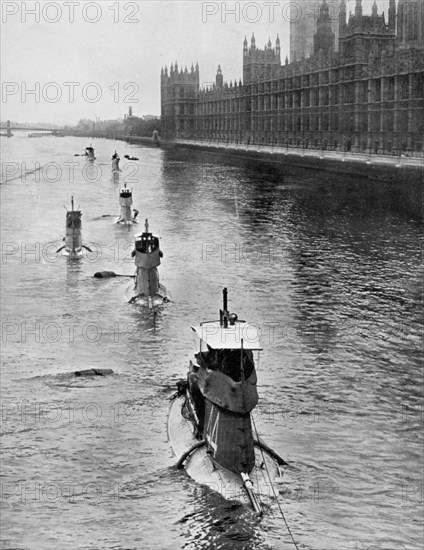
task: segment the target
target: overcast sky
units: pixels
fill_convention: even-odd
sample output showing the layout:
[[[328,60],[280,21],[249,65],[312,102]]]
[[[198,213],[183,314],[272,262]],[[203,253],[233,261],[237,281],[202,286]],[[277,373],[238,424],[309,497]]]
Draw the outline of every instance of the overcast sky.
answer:
[[[278,32],[281,41],[282,61],[289,52],[289,4],[295,2],[301,6],[302,0],[219,2],[205,2],[198,0],[88,1],[84,0],[27,2],[2,0],[1,67],[2,94],[1,119],[22,122],[76,123],[82,118],[116,119],[123,116],[131,104],[135,115],[160,114],[160,68],[178,60],[179,67],[199,62],[201,83],[214,81],[217,67],[220,63],[226,81],[242,78],[242,52],[244,36],[255,33],[257,47],[263,47],[269,36],[274,44]],[[370,13],[373,0],[364,0],[364,13]],[[389,0],[379,0],[378,7],[387,11]],[[239,14],[239,22],[235,22],[235,14],[225,13],[225,7],[228,12],[235,9]],[[348,0],[348,10],[354,10],[355,0]]]

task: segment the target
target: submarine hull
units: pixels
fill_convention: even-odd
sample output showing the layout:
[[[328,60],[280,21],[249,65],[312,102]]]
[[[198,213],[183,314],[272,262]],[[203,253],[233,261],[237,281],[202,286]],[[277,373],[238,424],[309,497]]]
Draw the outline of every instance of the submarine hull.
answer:
[[[84,252],[82,248],[83,247],[76,249],[73,250],[66,247],[61,251],[61,252],[63,256],[64,256],[70,259],[79,259],[83,257]]]
[[[135,285],[130,285],[127,289],[125,293],[125,297],[128,302],[139,305],[143,306],[152,307],[161,305],[169,301],[168,293],[166,287],[159,283],[158,293],[151,296],[143,293],[137,295],[137,291],[134,286]]]
[[[242,479],[240,475],[223,468],[215,463],[208,452],[205,445],[193,451],[184,462],[184,467],[190,477],[198,483],[208,486],[212,490],[220,494],[227,500],[233,500],[250,507],[251,503]],[[262,503],[271,505],[275,498],[271,485],[282,482],[280,469],[278,463],[269,453],[262,449],[255,443],[254,447],[255,455],[255,464],[249,476],[253,484],[255,494],[259,497]],[[193,423],[185,417],[184,412],[185,396],[175,397],[171,404],[168,417],[168,437],[175,455],[178,459],[199,441],[195,436],[195,431]]]
[[[132,218],[128,219],[124,219],[120,217],[116,220],[115,224],[124,225],[133,225],[138,224],[138,221],[136,219]]]

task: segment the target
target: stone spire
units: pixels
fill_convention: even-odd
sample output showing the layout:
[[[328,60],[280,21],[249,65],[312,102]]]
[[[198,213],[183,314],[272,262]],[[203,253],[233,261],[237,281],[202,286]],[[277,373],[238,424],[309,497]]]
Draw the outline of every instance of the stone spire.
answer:
[[[217,73],[216,78],[216,84],[217,88],[222,88],[223,86],[223,77],[222,70],[220,65],[218,65]]]
[[[391,29],[394,33],[396,26],[396,0],[390,0],[388,15],[389,13],[389,20],[388,25],[390,30]]]
[[[355,16],[359,18],[360,16],[361,18],[363,14],[362,5],[362,0],[356,0],[355,12]]]
[[[399,0],[398,6],[397,29],[397,33],[401,48],[404,49],[416,48],[423,49],[424,39],[424,11],[423,0]]]
[[[329,13],[329,7],[326,0],[324,0],[320,8],[320,13],[317,22],[317,30],[314,36],[314,53],[317,54],[322,50],[323,54],[328,54],[328,53],[334,45],[335,38],[331,26],[331,21]]]
[[[346,21],[347,10],[346,9],[346,2],[345,0],[341,0],[339,8],[339,31],[340,35],[343,35],[346,29],[347,24]]]

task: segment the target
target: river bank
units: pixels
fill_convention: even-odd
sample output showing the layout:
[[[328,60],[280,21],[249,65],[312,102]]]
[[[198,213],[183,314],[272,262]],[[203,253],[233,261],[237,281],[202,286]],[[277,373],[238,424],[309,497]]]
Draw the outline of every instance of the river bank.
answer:
[[[343,177],[366,185],[368,194],[390,193],[413,218],[423,219],[423,206],[424,159],[416,157],[395,157],[379,155],[348,152],[344,152],[252,145],[227,144],[222,142],[204,142],[189,140],[176,140],[172,142],[162,142],[162,147],[211,155],[224,159],[269,164],[282,168],[287,173],[298,174],[304,171],[316,174],[321,172],[321,177],[325,178],[330,177],[336,181]]]
[[[131,143],[142,144],[143,146],[152,147],[158,147],[162,146],[160,142],[155,142],[152,137],[140,136],[123,136],[119,138],[116,139],[120,139],[129,143]]]
[[[149,147],[159,147],[161,143],[157,144],[152,137],[146,136],[117,135],[113,133],[109,132],[97,132],[91,133],[87,132],[83,133],[77,132],[72,133],[68,132],[65,135],[75,137],[84,137],[88,139],[93,139],[97,138],[104,139],[116,140],[125,141],[129,143],[134,143]]]
[[[229,144],[222,142],[183,140],[176,140],[172,142],[167,142],[163,145],[167,147],[185,148],[201,150],[208,150],[225,155],[253,158],[260,158],[261,160],[317,170],[354,174],[367,177],[385,177],[389,175],[396,180],[403,179],[403,175],[407,172],[408,176],[419,177],[423,182],[424,166],[424,158],[416,157],[393,156],[348,152],[333,151],[274,146],[236,144]]]

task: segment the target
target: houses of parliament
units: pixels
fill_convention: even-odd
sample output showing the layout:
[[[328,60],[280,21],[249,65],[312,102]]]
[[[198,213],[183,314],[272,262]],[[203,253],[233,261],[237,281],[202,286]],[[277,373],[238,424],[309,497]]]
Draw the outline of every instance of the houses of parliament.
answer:
[[[379,12],[375,1],[370,15],[364,15],[362,0],[356,0],[354,12],[347,15],[346,0],[338,1],[336,22],[331,14],[327,0],[319,1],[317,16],[309,29],[309,52],[295,50],[302,46],[295,33],[306,32],[291,24],[291,55],[281,62],[280,40],[278,36],[274,47],[270,40],[263,50],[257,47],[254,36],[243,44],[243,80],[226,83],[219,65],[214,85],[200,88],[198,65],[183,69],[176,64],[161,71],[161,113],[163,137],[168,140],[189,140],[288,147],[316,148],[380,154],[397,154],[401,152],[422,155],[424,142],[424,0],[390,0],[388,14]]]

